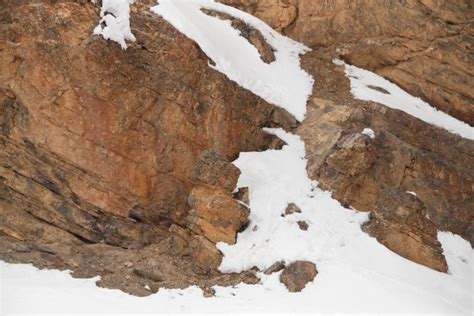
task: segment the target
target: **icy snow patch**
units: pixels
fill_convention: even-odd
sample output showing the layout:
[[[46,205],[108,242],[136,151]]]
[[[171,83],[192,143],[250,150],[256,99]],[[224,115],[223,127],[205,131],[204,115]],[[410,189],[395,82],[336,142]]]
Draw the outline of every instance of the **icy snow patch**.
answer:
[[[355,98],[362,100],[376,102],[392,108],[400,110],[426,122],[445,129],[452,133],[457,134],[468,139],[474,140],[474,127],[467,124],[443,112],[436,109],[419,98],[412,96],[395,84],[372,72],[347,64],[341,60],[335,59],[334,64],[345,66],[345,75],[350,79],[351,87],[351,91]]]
[[[123,50],[127,48],[126,40],[135,41],[135,38],[131,31],[130,24],[130,6],[135,0],[102,0],[102,6],[100,15],[102,18],[97,26],[94,30],[94,34],[100,35],[105,39],[114,41],[120,44]]]
[[[158,0],[159,5],[152,8],[152,11],[160,15],[188,37],[195,41],[206,54],[215,64],[213,68],[225,74],[228,78],[269,102],[285,109],[294,116],[297,120],[302,121],[306,112],[306,104],[308,96],[312,94],[313,78],[301,69],[299,56],[310,50],[302,44],[283,36],[255,17],[234,8],[209,0]],[[238,30],[234,29],[229,21],[210,16],[202,12],[202,8],[218,11],[242,20],[252,27],[260,31],[265,39],[275,50],[275,61],[269,64],[262,62],[258,50],[243,37]]]
[[[364,131],[363,129],[362,134],[369,136],[372,139],[376,138],[375,137],[375,132],[370,128],[364,128]]]

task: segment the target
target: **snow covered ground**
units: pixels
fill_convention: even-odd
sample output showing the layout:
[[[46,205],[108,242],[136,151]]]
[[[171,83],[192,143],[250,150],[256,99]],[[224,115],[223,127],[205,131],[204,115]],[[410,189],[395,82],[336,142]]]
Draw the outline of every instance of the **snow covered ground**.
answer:
[[[251,223],[248,229],[239,234],[237,243],[231,246],[223,243],[218,244],[225,256],[220,269],[224,271],[240,271],[255,266],[264,269],[276,261],[309,260],[316,263],[319,274],[301,293],[289,293],[278,280],[279,272],[269,276],[259,273],[262,283],[257,285],[242,285],[227,288],[215,287],[216,297],[204,298],[200,289],[193,287],[183,290],[162,290],[158,293],[144,298],[133,297],[116,290],[101,289],[95,286],[96,279],[73,279],[67,272],[38,270],[29,265],[13,265],[0,262],[0,315],[9,315],[17,313],[38,314],[120,313],[128,314],[168,312],[231,312],[388,313],[472,314],[472,307],[474,253],[468,242],[453,234],[440,232],[438,236],[442,244],[449,268],[449,274],[441,273],[409,261],[395,254],[361,231],[360,225],[367,220],[367,214],[344,208],[326,192],[319,189],[307,176],[304,144],[301,139],[280,129],[266,129],[288,143],[280,150],[244,153],[234,162],[242,172],[237,186],[250,188]],[[304,46],[283,37],[255,18],[232,8],[206,0],[160,0],[160,5],[153,9],[186,35],[195,40],[215,63],[213,67],[241,85],[273,103],[286,109],[301,121],[304,117],[306,101],[311,91],[313,81],[299,66],[298,55],[307,50]],[[259,30],[276,50],[277,61],[267,65],[261,61],[255,48],[246,42],[228,23],[200,12],[201,7],[218,10],[240,18]],[[299,206],[303,212],[281,217],[289,202]],[[296,222],[305,220],[309,225],[308,231],[301,230]],[[373,136],[371,129],[363,129],[362,133]],[[382,87],[390,92],[394,88],[383,83]],[[394,104],[377,95],[379,102]],[[420,117],[425,119],[425,112],[419,112]],[[377,78],[376,86],[382,85]]]
[[[453,133],[468,139],[474,140],[474,127],[471,126],[433,107],[419,98],[412,96],[395,84],[372,72],[347,64],[340,60],[335,60],[334,63],[345,66],[345,74],[350,79],[351,85],[351,91],[355,98],[362,100],[377,102],[389,107],[403,111],[428,123],[445,129]]]

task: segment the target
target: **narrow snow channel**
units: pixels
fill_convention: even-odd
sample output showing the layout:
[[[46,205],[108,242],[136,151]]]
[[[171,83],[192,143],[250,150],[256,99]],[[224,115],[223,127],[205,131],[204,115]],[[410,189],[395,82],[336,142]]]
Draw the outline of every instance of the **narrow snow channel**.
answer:
[[[376,102],[394,109],[400,110],[424,121],[447,130],[452,133],[457,134],[467,139],[474,140],[474,127],[432,107],[431,105],[419,98],[412,96],[395,84],[384,78],[370,71],[353,66],[336,59],[334,63],[345,67],[345,73],[351,84],[351,92],[357,99]]]
[[[269,102],[285,109],[290,113],[294,115],[297,120],[302,121],[306,112],[306,100],[312,94],[313,78],[301,69],[299,56],[309,50],[304,45],[283,36],[255,17],[234,8],[209,0],[159,0],[159,5],[152,8],[152,11],[158,14],[168,21],[176,28],[197,43],[210,59],[214,61],[215,66],[210,66],[226,75],[230,79]],[[231,22],[210,16],[201,11],[203,8],[225,13],[242,20],[252,27],[260,31],[265,40],[273,47],[276,60],[269,64],[263,62],[257,49],[241,36],[239,31],[231,26]]]

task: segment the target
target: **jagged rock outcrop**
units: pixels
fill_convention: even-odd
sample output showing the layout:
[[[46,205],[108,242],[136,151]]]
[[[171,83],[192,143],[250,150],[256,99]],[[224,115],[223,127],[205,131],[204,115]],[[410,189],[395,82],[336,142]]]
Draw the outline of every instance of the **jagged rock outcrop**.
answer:
[[[472,50],[474,31],[473,25],[474,11],[473,3],[469,0],[439,1],[422,0],[394,1],[347,0],[343,1],[283,0],[218,0],[247,11],[259,17],[284,34],[304,43],[315,50],[322,47],[329,48],[351,64],[374,71],[394,82],[415,95],[421,97],[439,109],[469,123],[474,125],[474,89],[471,83],[474,74]]]
[[[91,34],[99,19],[99,6],[87,1],[24,1],[2,0],[0,7],[0,191],[0,253],[3,260],[33,262],[40,266],[67,268],[85,274],[108,275],[108,269],[102,268],[106,254],[89,259],[87,254],[95,256],[101,247],[114,254],[112,246],[118,246],[117,256],[136,256],[142,259],[151,254],[145,248],[162,249],[151,266],[176,255],[177,269],[171,276],[156,278],[178,286],[183,286],[196,276],[177,277],[197,261],[201,267],[190,270],[217,276],[220,252],[213,245],[217,241],[235,242],[236,233],[246,221],[248,210],[231,196],[239,173],[228,161],[235,159],[241,151],[261,150],[279,143],[275,137],[263,132],[262,127],[278,125],[289,128],[295,121],[287,112],[268,103],[239,86],[208,66],[209,60],[198,46],[158,16],[145,9],[152,3],[141,2],[132,8],[132,28],[137,39],[125,52],[116,44]],[[125,285],[110,281],[125,271],[121,270],[102,281],[102,285],[126,289]],[[174,236],[178,225],[191,236],[179,244]],[[47,259],[39,260],[33,253],[47,243]],[[14,247],[32,250],[31,257],[10,251]],[[70,252],[64,248],[74,249],[78,254],[68,259]],[[219,173],[205,172],[210,165]],[[141,271],[135,281],[149,274]],[[174,232],[168,232],[171,224],[175,224]],[[208,165],[202,165],[203,152]],[[237,274],[231,283],[241,278]]]
[[[349,81],[343,76],[343,69],[332,63],[332,51],[322,49],[307,54],[304,58],[304,67],[312,73],[319,88],[314,90],[313,99],[308,105],[308,113],[305,120],[296,130],[305,142],[308,162],[308,172],[311,177],[319,181],[321,187],[332,191],[334,197],[347,206],[352,206],[359,211],[374,211],[385,189],[394,189],[395,195],[403,195],[406,191],[415,192],[426,209],[430,222],[422,221],[418,227],[422,236],[424,230],[431,230],[433,222],[439,230],[455,232],[473,243],[474,218],[471,211],[474,207],[472,198],[474,175],[471,167],[474,163],[474,143],[471,141],[425,123],[400,111],[396,111],[375,103],[354,100],[350,93]],[[399,202],[396,198],[385,199],[386,206],[393,209],[397,207]],[[361,133],[367,127],[374,130],[374,138]],[[391,217],[384,220],[393,225],[405,225]],[[390,248],[405,257],[410,250]],[[437,270],[443,270],[440,264],[429,265]],[[409,244],[401,243],[401,248]],[[425,245],[430,247],[431,240]]]
[[[370,235],[376,237],[378,241],[399,254],[413,261],[442,272],[447,272],[448,268],[441,245],[437,239],[437,227],[427,216],[426,209],[421,201],[412,193],[408,193],[390,188],[381,193],[375,208],[370,214],[370,220],[363,227]]]

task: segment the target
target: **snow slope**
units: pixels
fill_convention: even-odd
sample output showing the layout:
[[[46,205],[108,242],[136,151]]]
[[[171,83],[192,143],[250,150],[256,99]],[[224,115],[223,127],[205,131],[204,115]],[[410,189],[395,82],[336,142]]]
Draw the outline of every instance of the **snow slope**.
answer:
[[[436,109],[429,104],[420,99],[409,94],[395,84],[372,72],[347,64],[340,60],[335,60],[335,64],[345,66],[345,74],[350,79],[351,87],[351,91],[355,98],[362,100],[377,102],[389,107],[403,111],[428,123],[445,129],[453,133],[468,139],[474,140],[474,127],[467,124],[443,112]],[[374,87],[383,88],[388,94],[369,87]]]
[[[301,69],[299,56],[309,50],[305,46],[288,38],[283,36],[255,17],[234,8],[209,0],[159,0],[159,5],[152,8],[152,11],[160,15],[187,36],[197,42],[200,47],[215,64],[214,68],[223,73],[230,79],[269,102],[285,109],[294,116],[297,120],[302,121],[306,112],[306,103],[308,96],[312,94],[313,78]],[[261,32],[266,41],[275,49],[276,60],[269,64],[263,63],[256,48],[243,37],[239,36],[240,32],[232,27],[230,22],[207,15],[200,10],[203,8],[209,9],[225,13],[240,19]]]

